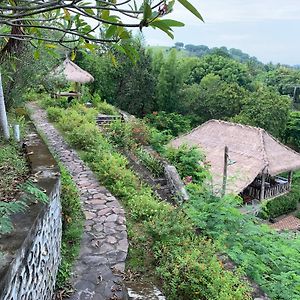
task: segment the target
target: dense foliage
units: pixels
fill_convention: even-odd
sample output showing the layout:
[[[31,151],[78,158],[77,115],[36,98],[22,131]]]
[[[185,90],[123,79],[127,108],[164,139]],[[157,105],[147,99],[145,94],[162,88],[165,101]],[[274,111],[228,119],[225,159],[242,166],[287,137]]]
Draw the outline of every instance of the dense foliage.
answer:
[[[88,126],[92,129],[95,125],[90,117],[93,113],[77,105],[63,112],[64,116],[59,119],[58,124],[72,144],[85,149],[82,155],[99,177],[102,182],[111,189],[114,194],[121,198],[129,213],[129,233],[133,248],[129,251],[132,258],[129,262],[130,266],[148,270],[150,263],[160,262],[156,272],[163,281],[166,293],[172,299],[194,299],[201,295],[201,299],[247,299],[244,288],[232,289],[237,282],[231,274],[226,272],[221,275],[219,268],[221,264],[214,254],[217,250],[226,253],[234,262],[242,267],[251,278],[255,280],[270,297],[277,300],[298,299],[300,295],[299,285],[300,281],[299,267],[300,256],[299,239],[288,235],[275,233],[265,225],[259,225],[256,220],[251,217],[243,215],[235,208],[239,199],[227,196],[222,198],[211,195],[201,183],[207,172],[202,168],[202,175],[187,185],[191,199],[183,208],[174,210],[171,206],[158,202],[152,194],[151,190],[141,186],[135,175],[126,167],[127,163],[126,159],[114,151],[112,145],[99,132],[91,133],[92,138],[87,137],[90,143],[88,148],[80,146],[80,140],[75,143],[70,139],[75,128],[83,125]],[[187,166],[192,165],[190,161],[201,159],[201,155],[186,149],[167,156],[175,162],[180,170],[181,162],[184,172],[181,176],[192,175],[194,169],[189,171]],[[141,241],[148,247],[142,250],[135,249]],[[194,235],[192,227],[198,227],[201,236]],[[204,240],[200,237],[212,238],[214,244]],[[73,121],[69,125],[66,120]],[[84,132],[85,137],[90,133]],[[151,257],[148,252],[151,248]],[[131,145],[131,150],[136,147]]]
[[[140,261],[139,268],[145,267],[144,272],[147,268],[156,266],[155,274],[163,280],[166,295],[171,299],[238,299],[250,299],[248,289],[238,276],[224,270],[216,255],[216,249],[213,243],[195,234],[193,229],[194,225],[184,213],[168,204],[160,202],[153,194],[151,189],[142,185],[134,173],[128,168],[126,159],[114,150],[114,148],[100,132],[91,116],[94,115],[94,109],[87,109],[80,105],[76,105],[66,110],[62,110],[62,115],[58,121],[58,125],[70,143],[78,149],[81,149],[81,155],[102,182],[106,186],[117,196],[121,199],[127,211],[127,221],[131,246],[128,261]],[[142,249],[137,242],[144,240]],[[180,218],[180,222],[174,222],[174,218]],[[90,146],[85,145],[87,139]],[[140,258],[148,257],[146,260]],[[90,129],[85,131],[85,127]],[[74,135],[78,136],[73,139]]]
[[[100,54],[77,55],[77,63],[95,76],[96,80],[91,85],[91,93],[99,93],[101,99],[118,106],[122,109],[139,116],[147,115],[153,121],[154,125],[170,131],[174,136],[187,130],[187,123],[181,122],[188,119],[193,127],[211,119],[231,120],[264,128],[277,137],[282,138],[286,135],[285,131],[289,117],[292,101],[286,95],[293,96],[291,92],[282,87],[288,86],[293,88],[298,84],[299,70],[278,66],[261,64],[252,59],[237,59],[239,55],[244,56],[237,51],[221,49],[207,52],[203,55],[195,56],[181,55],[182,47],[178,46],[166,52],[158,51],[153,49],[145,50],[140,42],[136,40],[136,46],[140,57],[135,65],[128,58],[119,54],[117,55],[118,61],[114,62],[109,54]],[[276,74],[282,72],[283,74],[278,80],[283,77],[283,82],[277,84]],[[175,127],[176,118],[180,123]],[[158,112],[157,118],[152,117]],[[181,119],[179,115],[185,115]],[[169,122],[172,118],[173,122]]]
[[[279,234],[272,231],[268,226],[257,224],[255,220],[240,213],[234,206],[235,200],[227,197],[223,199],[203,194],[201,196],[196,192],[191,192],[192,196],[188,206],[189,215],[202,231],[204,233],[216,240],[220,241],[222,250],[229,255],[229,257],[239,265],[243,267],[247,274],[257,282],[268,295],[274,300],[279,300],[300,299],[300,250],[300,239],[286,234]]]

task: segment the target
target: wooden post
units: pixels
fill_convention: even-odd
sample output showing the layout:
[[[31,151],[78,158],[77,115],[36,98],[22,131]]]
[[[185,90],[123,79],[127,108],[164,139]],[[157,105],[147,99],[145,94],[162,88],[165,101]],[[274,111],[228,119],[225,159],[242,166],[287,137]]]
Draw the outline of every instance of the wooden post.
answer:
[[[293,172],[291,170],[288,175],[289,191],[291,189],[292,179]]]
[[[260,197],[260,201],[262,201],[265,197],[264,198],[265,194],[264,196],[265,192],[265,182],[266,174],[264,173],[262,173],[261,182],[261,188]]]
[[[229,147],[225,146],[224,153],[224,163],[223,176],[223,180],[222,191],[221,195],[224,196],[226,191],[227,177],[228,158],[228,148]]]

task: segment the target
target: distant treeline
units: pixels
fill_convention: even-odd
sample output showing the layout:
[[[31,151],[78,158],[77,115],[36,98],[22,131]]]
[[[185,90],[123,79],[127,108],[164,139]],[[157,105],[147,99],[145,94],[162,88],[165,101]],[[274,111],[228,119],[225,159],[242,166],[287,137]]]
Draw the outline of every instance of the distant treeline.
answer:
[[[217,47],[209,48],[209,47],[205,45],[201,45],[185,44],[181,42],[176,42],[174,47],[172,48],[175,48],[179,50],[186,50],[189,55],[194,56],[201,57],[208,54],[217,54],[223,56],[227,56],[232,58],[238,61],[243,63],[248,62],[252,62],[257,64],[263,66],[263,63],[259,61],[256,57],[248,55],[249,54],[245,53],[239,49],[232,48],[230,49],[224,46],[222,47]]]

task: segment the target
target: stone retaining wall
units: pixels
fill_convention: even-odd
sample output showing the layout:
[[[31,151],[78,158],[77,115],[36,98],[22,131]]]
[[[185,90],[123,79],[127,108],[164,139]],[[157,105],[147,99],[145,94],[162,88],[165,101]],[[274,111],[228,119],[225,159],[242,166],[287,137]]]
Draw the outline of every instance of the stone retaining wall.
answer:
[[[32,134],[27,142],[30,163],[34,176],[37,180],[37,186],[46,189],[49,199],[48,204],[32,203],[28,209],[24,214],[17,214],[12,218],[15,228],[13,232],[0,237],[0,300],[48,300],[52,299],[60,258],[61,236],[62,232],[60,194],[60,180],[57,173],[58,169],[53,158],[49,152],[46,146],[36,134]]]

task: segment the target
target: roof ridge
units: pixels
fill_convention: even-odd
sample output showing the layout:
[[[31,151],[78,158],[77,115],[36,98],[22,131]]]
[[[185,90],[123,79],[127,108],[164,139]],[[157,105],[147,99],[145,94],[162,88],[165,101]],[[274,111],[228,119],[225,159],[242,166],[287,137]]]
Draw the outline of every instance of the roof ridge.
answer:
[[[206,124],[206,123],[211,121],[215,121],[219,123],[222,123],[233,126],[238,127],[253,129],[254,130],[259,131],[261,128],[258,127],[245,124],[237,123],[228,121],[212,119],[202,124]]]
[[[263,160],[265,163],[264,170],[268,165],[269,167],[269,162],[266,151],[264,135],[267,132],[264,129],[260,128],[258,128],[259,130],[260,139],[261,143],[262,156]]]
[[[266,134],[272,139],[276,142],[282,146],[287,150],[292,152],[297,155],[300,156],[300,153],[293,149],[283,143],[278,139],[263,129],[265,133]]]

